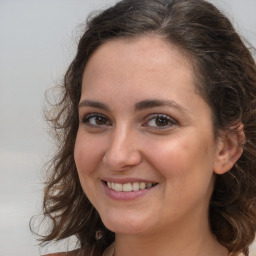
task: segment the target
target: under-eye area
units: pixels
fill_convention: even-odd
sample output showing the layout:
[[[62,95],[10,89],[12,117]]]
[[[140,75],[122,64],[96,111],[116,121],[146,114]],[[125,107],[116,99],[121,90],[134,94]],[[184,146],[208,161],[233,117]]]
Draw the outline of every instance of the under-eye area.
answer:
[[[143,182],[128,182],[123,184],[114,182],[104,181],[103,182],[106,186],[112,190],[120,192],[129,192],[143,190],[151,188],[157,185],[159,183]]]

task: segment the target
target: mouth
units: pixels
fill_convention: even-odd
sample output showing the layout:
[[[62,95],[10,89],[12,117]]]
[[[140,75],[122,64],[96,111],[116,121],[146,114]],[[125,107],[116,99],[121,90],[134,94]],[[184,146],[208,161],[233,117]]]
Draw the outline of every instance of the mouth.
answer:
[[[153,187],[157,185],[159,183],[143,182],[130,182],[122,184],[120,183],[105,181],[103,181],[108,188],[114,191],[119,192],[133,192],[141,190],[145,190]]]

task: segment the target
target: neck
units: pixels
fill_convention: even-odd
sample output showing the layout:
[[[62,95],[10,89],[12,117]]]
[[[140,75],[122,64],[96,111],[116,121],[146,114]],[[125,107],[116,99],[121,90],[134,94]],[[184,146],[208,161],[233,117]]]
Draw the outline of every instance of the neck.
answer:
[[[220,245],[212,234],[208,222],[203,222],[202,220],[197,223],[192,223],[188,221],[182,225],[176,224],[169,228],[164,229],[161,227],[158,231],[154,230],[154,232],[145,234],[116,234],[115,251],[115,256],[131,256],[129,255],[138,256],[154,255],[163,256],[206,256],[228,256],[228,252],[227,249]],[[208,223],[203,227],[202,223]]]

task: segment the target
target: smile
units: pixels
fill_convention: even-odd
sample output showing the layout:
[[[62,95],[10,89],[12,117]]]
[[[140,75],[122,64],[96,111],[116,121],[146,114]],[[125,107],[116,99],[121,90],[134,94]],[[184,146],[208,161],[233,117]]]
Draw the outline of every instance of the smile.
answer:
[[[139,182],[129,182],[124,184],[112,182],[106,182],[107,186],[111,189],[118,192],[130,192],[135,191],[144,190],[148,188],[150,188],[156,185],[157,185],[157,183],[153,183]]]

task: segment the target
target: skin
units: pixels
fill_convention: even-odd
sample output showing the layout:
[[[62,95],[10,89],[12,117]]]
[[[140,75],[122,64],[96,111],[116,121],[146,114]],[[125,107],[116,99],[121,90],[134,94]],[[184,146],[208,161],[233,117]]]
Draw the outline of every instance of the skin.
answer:
[[[196,91],[192,66],[188,59],[173,45],[156,36],[142,36],[130,39],[115,39],[100,46],[92,56],[86,66],[83,76],[79,113],[80,123],[77,135],[74,155],[81,184],[85,193],[99,213],[105,225],[116,234],[115,255],[149,255],[168,256],[177,255],[188,256],[213,255],[228,256],[227,250],[218,243],[210,230],[208,218],[208,207],[214,184],[215,172],[219,174],[227,172],[240,154],[235,148],[237,138],[231,137],[214,138],[210,107]],[[107,195],[103,181],[113,180],[122,183],[135,179],[150,181],[158,184],[141,196],[131,200],[115,200]],[[153,100],[166,103],[156,105],[140,103]]]

